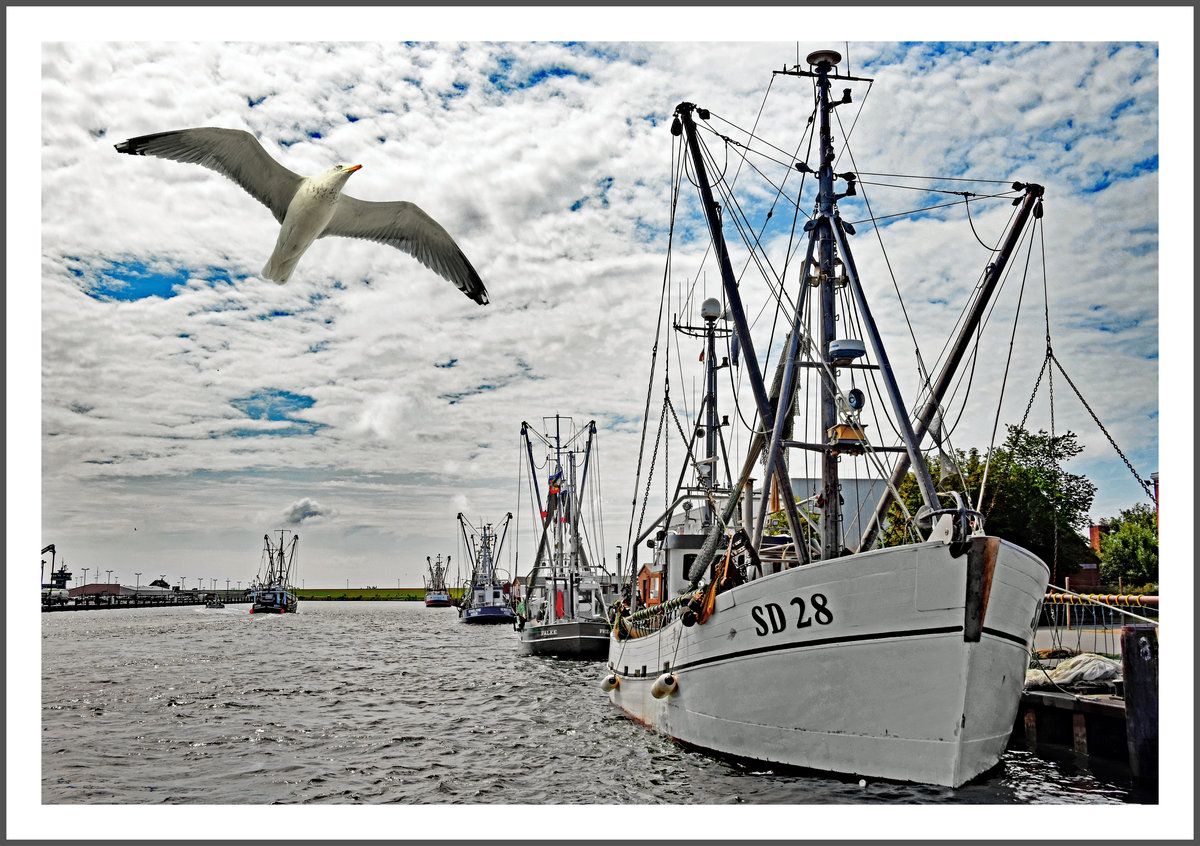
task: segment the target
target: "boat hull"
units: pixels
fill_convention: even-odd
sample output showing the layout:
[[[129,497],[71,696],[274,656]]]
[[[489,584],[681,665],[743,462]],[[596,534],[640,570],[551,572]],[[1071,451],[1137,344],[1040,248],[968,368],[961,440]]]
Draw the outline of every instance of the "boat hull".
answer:
[[[514,622],[516,618],[515,612],[507,606],[485,606],[460,609],[460,618],[462,622],[470,624],[485,624],[489,625],[506,623],[510,624]]]
[[[425,596],[425,603],[426,607],[451,607],[453,603],[449,593],[440,592],[427,592]]]
[[[288,613],[296,613],[298,609],[298,600],[294,595],[281,591],[268,591],[254,596],[250,613],[273,613],[277,614]]]
[[[561,620],[556,622],[543,624],[527,623],[520,633],[520,652],[527,655],[542,655],[581,660],[603,660],[609,653],[609,626],[604,620]]]
[[[686,627],[677,619],[651,636],[610,641],[609,666],[618,679],[609,699],[631,717],[687,745],[743,759],[847,774],[958,787],[998,763],[1014,724],[1036,619],[1049,577],[1046,565],[1029,552],[995,538],[978,538],[956,557],[947,544],[931,543],[885,549],[790,569],[739,586],[716,596],[714,613],[702,624]],[[651,692],[658,677],[673,673],[674,689],[659,699]]]

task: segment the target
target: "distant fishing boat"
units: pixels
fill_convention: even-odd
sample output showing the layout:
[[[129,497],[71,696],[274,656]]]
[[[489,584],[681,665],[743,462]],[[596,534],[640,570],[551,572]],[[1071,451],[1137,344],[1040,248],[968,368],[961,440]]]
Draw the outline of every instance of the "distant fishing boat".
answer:
[[[1017,207],[985,268],[961,327],[913,416],[905,405],[849,248],[854,227],[839,214],[838,200],[858,194],[858,173],[833,171],[853,160],[834,149],[832,110],[851,101],[851,88],[831,101],[830,86],[869,81],[837,73],[841,55],[829,49],[810,54],[807,65],[775,72],[801,78],[816,100],[810,111],[788,103],[801,139],[760,145],[761,130],[731,140],[716,115],[690,102],[677,105],[672,127],[680,169],[673,186],[696,186],[721,276],[724,302],[711,297],[699,308],[704,326],[674,328],[702,340],[705,391],[689,441],[665,389],[660,435],[685,443],[684,469],[660,516],[631,530],[626,606],[616,609],[603,690],[632,719],[694,748],[755,762],[958,787],[997,764],[1012,731],[1049,570],[1038,556],[983,531],[983,514],[942,482],[959,482],[953,471],[935,485],[920,446],[926,432],[942,448],[941,407],[960,361],[978,339],[982,317],[1028,222],[1041,217],[1041,186],[1014,183],[995,198]],[[764,225],[739,219],[730,181],[782,154],[779,171],[763,178],[780,192],[790,177],[815,193],[811,214],[798,196],[777,202],[790,210],[778,243]],[[840,466],[862,461],[890,483],[866,530],[845,520]],[[750,437],[740,474],[732,474],[717,403],[719,371],[737,366],[739,352],[745,384],[736,417]],[[780,315],[774,380],[767,382],[754,349],[744,296],[767,297]],[[910,466],[924,505],[893,519],[897,545],[875,547],[881,522]],[[808,500],[796,502],[785,456],[788,449],[821,470],[821,486]],[[733,217],[745,241],[735,269],[723,234],[722,215]],[[886,445],[866,433],[866,414],[876,430],[896,431],[898,444]],[[652,559],[639,569],[637,554],[644,542],[653,548]],[[782,151],[810,152],[815,167]],[[762,289],[751,286],[751,268],[764,276]],[[765,480],[760,496],[754,493],[752,473]],[[720,146],[706,151],[701,130]],[[807,243],[785,242],[803,230]],[[932,298],[934,279],[918,295]]]
[[[460,619],[463,623],[480,624],[513,623],[517,617],[513,608],[512,586],[507,573],[498,569],[496,564],[512,514],[507,515],[503,528],[503,533],[498,540],[496,532],[491,524],[485,524],[477,530],[460,512],[457,516],[471,569],[469,578],[464,585],[458,608]]]
[[[270,535],[264,535],[264,547],[258,575],[250,587],[251,605],[250,613],[295,613],[298,609],[298,599],[294,592],[292,581],[295,575],[299,536],[285,530],[279,530],[280,539],[276,545]]]
[[[206,597],[205,604],[205,608],[216,609],[222,609],[226,606],[219,598],[211,594]]]
[[[448,555],[444,564],[439,553],[435,562],[427,555],[427,563],[429,574],[425,579],[425,607],[450,607],[453,603],[449,589],[446,584],[446,577],[450,560]]]
[[[534,561],[524,583],[524,595],[517,623],[521,654],[548,655],[565,658],[603,659],[608,653],[609,625],[606,617],[608,604],[617,601],[619,590],[614,577],[595,558],[602,542],[595,451],[596,422],[590,421],[582,431],[573,431],[573,420],[555,415],[553,434],[542,435],[524,422],[520,434],[529,460],[529,474],[540,531]],[[546,467],[550,474],[544,504],[538,486],[531,431],[547,449]],[[568,429],[565,435],[562,430],[564,421]],[[579,443],[586,433],[586,443]]]

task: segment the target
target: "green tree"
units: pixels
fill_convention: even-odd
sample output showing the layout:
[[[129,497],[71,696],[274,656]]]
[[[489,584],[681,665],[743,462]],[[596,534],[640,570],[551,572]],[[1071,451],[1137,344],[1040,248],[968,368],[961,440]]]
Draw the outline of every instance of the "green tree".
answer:
[[[1034,553],[1052,567],[1052,583],[1079,570],[1081,562],[1092,556],[1090,548],[1079,532],[1089,524],[1088,512],[1097,489],[1085,476],[1066,472],[1061,465],[1082,451],[1073,432],[1052,436],[1043,430],[1033,434],[1019,426],[1009,426],[1005,444],[993,453],[982,504],[986,530]],[[933,479],[940,479],[938,491],[965,491],[968,503],[975,504],[984,481],[985,457],[976,449],[956,451],[956,467],[943,474],[940,459],[926,459]],[[888,524],[879,541],[885,546],[911,542],[915,534],[897,503],[888,512]],[[909,473],[898,488],[910,514],[915,515],[922,502],[914,475]]]
[[[1107,530],[1100,538],[1100,574],[1104,584],[1132,589],[1158,582],[1158,533],[1154,508],[1146,504],[1141,504],[1121,511],[1117,518],[1100,522]]]

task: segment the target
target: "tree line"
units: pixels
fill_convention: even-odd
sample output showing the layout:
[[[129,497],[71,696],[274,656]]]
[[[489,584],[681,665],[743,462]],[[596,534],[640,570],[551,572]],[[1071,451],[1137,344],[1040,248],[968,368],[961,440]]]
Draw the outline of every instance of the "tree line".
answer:
[[[1119,515],[1099,521],[1101,535],[1098,555],[1084,535],[1091,524],[1089,513],[1097,488],[1086,476],[1065,471],[1063,464],[1083,451],[1074,432],[1052,435],[1044,430],[1032,432],[1011,424],[1004,444],[993,453],[989,468],[979,449],[956,450],[953,457],[945,453],[926,459],[932,477],[938,481],[939,490],[964,490],[970,503],[979,502],[979,491],[987,481],[980,507],[988,534],[1001,537],[1036,554],[1052,568],[1051,584],[1062,585],[1061,579],[1079,572],[1084,562],[1098,562],[1102,589],[1158,593],[1158,533],[1156,508],[1144,503],[1120,511]],[[913,525],[898,503],[892,504],[880,543],[884,547],[913,541]],[[915,515],[921,503],[915,476],[910,472],[898,489],[909,515]]]

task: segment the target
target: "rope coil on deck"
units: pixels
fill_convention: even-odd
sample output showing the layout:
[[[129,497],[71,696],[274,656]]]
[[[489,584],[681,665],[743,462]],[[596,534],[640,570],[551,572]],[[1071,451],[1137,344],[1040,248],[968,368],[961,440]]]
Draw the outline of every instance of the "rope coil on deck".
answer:
[[[613,635],[619,640],[643,637],[657,632],[674,620],[680,608],[703,595],[704,591],[700,589],[677,596],[658,605],[646,607],[632,613],[623,613],[623,605],[617,606],[611,628]]]

